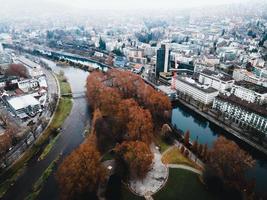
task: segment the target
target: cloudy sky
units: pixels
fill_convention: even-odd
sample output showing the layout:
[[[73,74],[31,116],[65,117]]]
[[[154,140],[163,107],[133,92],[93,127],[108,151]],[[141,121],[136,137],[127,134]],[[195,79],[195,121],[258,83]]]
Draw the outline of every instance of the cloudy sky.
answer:
[[[24,7],[45,6],[58,6],[62,5],[63,6],[75,8],[96,9],[137,9],[142,8],[146,9],[172,8],[178,8],[199,7],[213,5],[227,4],[232,3],[237,3],[246,1],[248,0],[0,0],[1,5],[4,5],[4,7],[13,7],[15,6],[20,7]]]

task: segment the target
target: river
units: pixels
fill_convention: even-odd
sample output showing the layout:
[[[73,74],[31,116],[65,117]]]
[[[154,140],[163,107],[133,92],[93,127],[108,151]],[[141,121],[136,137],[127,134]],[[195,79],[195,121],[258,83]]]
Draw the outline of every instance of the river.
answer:
[[[255,178],[256,182],[256,190],[260,192],[266,192],[267,188],[267,183],[266,185],[267,177],[267,161],[266,156],[249,146],[243,142],[238,140],[228,133],[221,128],[210,122],[198,114],[181,104],[177,103],[176,107],[172,110],[172,124],[174,124],[180,129],[185,132],[186,130],[190,130],[190,140],[194,140],[198,138],[199,143],[206,144],[211,147],[213,143],[217,138],[218,136],[222,135],[229,139],[234,140],[239,146],[250,154],[256,161],[256,165],[252,169],[247,172],[247,176],[250,178]]]
[[[24,199],[27,194],[31,189],[32,186],[51,162],[59,155],[63,152],[63,157],[68,154],[82,142],[84,138],[83,135],[86,125],[90,119],[90,112],[87,105],[86,98],[74,98],[72,110],[69,116],[64,123],[62,127],[62,132],[57,142],[50,153],[48,154],[47,158],[39,162],[37,161],[38,157],[34,157],[30,162],[25,172],[8,192],[3,199],[8,199],[17,200]],[[238,141],[222,129],[209,122],[204,118],[195,113],[183,105],[178,104],[173,110],[172,115],[172,123],[177,125],[178,128],[184,131],[189,130],[191,134],[191,139],[194,140],[198,135],[198,141],[204,144],[207,143],[210,147],[215,139],[221,134],[232,140],[235,140],[240,146],[242,148],[251,154],[256,161],[256,166],[248,172],[248,177],[256,177],[257,187],[257,191],[265,191],[267,188],[266,182],[267,178],[267,164],[266,157],[240,141]],[[54,62],[46,60],[53,71],[57,73],[62,69],[70,84],[73,93],[85,92],[85,87],[86,79],[89,73],[80,69],[72,67],[57,67]],[[38,199],[47,200],[58,199],[58,188],[54,176],[50,176],[41,193]]]
[[[90,119],[90,112],[88,109],[86,98],[73,98],[73,106],[70,114],[63,124],[61,133],[56,143],[51,151],[45,159],[41,161],[38,161],[38,156],[33,157],[29,162],[27,168],[23,174],[15,183],[6,194],[3,199],[10,200],[19,200],[24,199],[29,192],[30,192],[33,185],[52,161],[61,154],[63,154],[63,157],[67,155],[82,142],[84,138],[83,135],[85,128],[88,123]],[[85,91],[85,87],[86,79],[89,73],[79,69],[72,67],[57,67],[54,62],[48,60],[49,66],[54,72],[58,73],[62,69],[70,84],[73,93],[79,93]],[[38,199],[58,199],[58,191],[54,176],[50,176],[47,183],[44,188]]]

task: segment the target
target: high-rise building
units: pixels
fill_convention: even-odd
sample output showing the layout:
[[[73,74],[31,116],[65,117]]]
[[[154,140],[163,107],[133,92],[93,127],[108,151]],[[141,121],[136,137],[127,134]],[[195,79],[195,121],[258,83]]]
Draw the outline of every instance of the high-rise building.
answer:
[[[159,77],[159,73],[162,72],[168,72],[169,68],[170,52],[170,51],[167,45],[166,44],[162,44],[160,48],[157,50],[157,54],[156,71],[156,76]]]

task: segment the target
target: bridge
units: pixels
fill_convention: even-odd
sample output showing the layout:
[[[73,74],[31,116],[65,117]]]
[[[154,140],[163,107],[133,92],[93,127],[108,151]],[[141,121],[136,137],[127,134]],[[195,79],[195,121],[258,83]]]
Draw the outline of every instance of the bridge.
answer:
[[[71,97],[74,99],[85,98],[86,96],[86,92],[84,91],[78,91],[80,92],[68,93],[64,93],[60,95],[63,97],[73,96]]]

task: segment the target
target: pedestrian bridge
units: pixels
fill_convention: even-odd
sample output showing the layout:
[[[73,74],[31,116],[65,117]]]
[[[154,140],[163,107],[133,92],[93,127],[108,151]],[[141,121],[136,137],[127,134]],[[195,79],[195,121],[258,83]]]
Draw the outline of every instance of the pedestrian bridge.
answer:
[[[86,93],[87,92],[83,91],[78,92],[80,91],[76,92],[70,93],[64,93],[60,95],[63,97],[72,96],[73,99],[84,98],[86,97]]]

